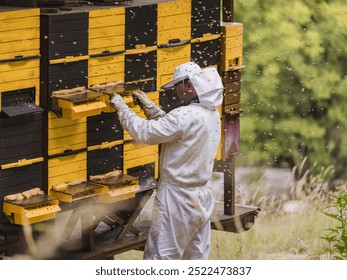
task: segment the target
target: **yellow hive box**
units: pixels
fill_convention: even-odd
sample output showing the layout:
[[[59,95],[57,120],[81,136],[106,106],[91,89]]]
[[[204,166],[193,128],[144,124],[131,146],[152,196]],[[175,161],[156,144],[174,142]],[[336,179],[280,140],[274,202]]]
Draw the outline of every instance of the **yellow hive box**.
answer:
[[[4,11],[0,12],[0,92],[15,90],[34,87],[36,88],[35,104],[39,105],[40,72],[39,74],[40,60],[40,9],[19,9],[14,11]]]
[[[101,180],[94,182],[102,187],[103,185],[103,190],[101,194],[97,198],[98,202],[107,204],[135,197],[137,191],[139,190],[137,178],[129,175],[121,174],[123,175],[111,177]]]
[[[50,191],[52,187],[56,185],[81,179],[82,178],[87,178],[87,152],[82,152],[64,156],[63,155],[48,159],[48,190]]]
[[[115,51],[124,50],[125,34],[125,8],[120,7],[114,8],[98,10],[94,10],[89,12],[89,54],[97,54],[101,53],[105,51],[113,52]]]
[[[191,17],[190,13],[184,13],[186,14],[174,15],[172,16],[158,17],[158,45],[162,44],[166,44],[172,39],[179,39],[182,41],[190,39]]]
[[[182,0],[168,2],[158,3],[158,39],[157,62],[157,89],[171,80],[175,68],[181,64],[190,61],[191,49],[190,41],[191,35],[191,1]]]
[[[190,13],[191,11],[191,0],[175,0],[177,1],[172,1],[168,2],[158,3],[158,18],[176,15],[180,15],[186,13]]]
[[[61,190],[57,190],[51,189],[50,194],[58,198],[59,200],[60,201],[70,203],[80,200],[100,195],[103,191],[103,187],[97,184],[95,184],[91,182],[84,182],[79,184],[68,186],[65,189]]]
[[[120,81],[124,80],[124,65],[125,57],[123,53],[119,54],[114,54],[110,53],[111,55],[106,53],[102,56],[92,56],[88,62],[89,63],[88,72],[88,82],[89,86],[115,81]]]
[[[125,7],[117,7],[107,9],[93,10],[89,12],[89,51],[90,57],[88,71],[88,85],[90,86],[96,84],[107,83],[107,82],[123,80],[124,78],[124,68],[125,32]]]
[[[159,150],[158,145],[150,145],[142,144],[135,142],[124,143],[124,148],[123,152],[124,154],[123,158],[124,162],[123,164],[124,172],[126,175],[129,169],[153,163],[155,167],[154,174],[155,178],[158,178],[158,170],[159,154]]]
[[[60,154],[67,150],[78,150],[86,147],[87,137],[87,125],[86,118],[82,118],[73,120],[66,119],[57,117],[55,113],[51,112],[48,112],[48,155]]]
[[[53,102],[52,110],[63,118],[72,120],[101,114],[102,109],[106,108],[106,103],[103,101],[102,94],[98,93],[94,91],[86,90],[77,92],[64,94],[61,94],[62,91],[57,91],[53,92]]]
[[[242,55],[243,51],[242,44],[243,24],[239,23],[231,22],[223,22],[221,25],[221,71],[237,70],[243,67],[242,60],[243,60]]]
[[[56,213],[61,210],[59,206],[59,201],[55,197],[51,197],[43,194],[44,195],[37,195],[23,200],[7,201],[3,201],[3,211],[6,216],[8,216],[11,222],[18,225],[24,225],[36,223],[45,221],[53,219],[56,217]]]

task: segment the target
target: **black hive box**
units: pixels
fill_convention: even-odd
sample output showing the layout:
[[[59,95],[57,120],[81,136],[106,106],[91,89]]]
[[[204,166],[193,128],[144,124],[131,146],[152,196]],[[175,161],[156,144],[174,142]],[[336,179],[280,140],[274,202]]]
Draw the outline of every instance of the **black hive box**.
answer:
[[[50,98],[53,91],[57,90],[77,87],[82,86],[88,87],[88,12],[75,10],[58,10],[55,12],[41,14],[41,39],[40,43],[41,53],[41,104],[46,109],[50,109]]]
[[[220,30],[220,0],[210,0],[206,1],[202,0],[192,0],[192,18],[191,23],[192,27],[191,38],[197,38],[202,37],[206,34],[218,34]]]
[[[88,147],[87,158],[87,173],[88,177],[92,175],[104,174],[116,170],[123,170],[123,130],[115,113],[103,113],[99,115],[87,118],[87,143]]]

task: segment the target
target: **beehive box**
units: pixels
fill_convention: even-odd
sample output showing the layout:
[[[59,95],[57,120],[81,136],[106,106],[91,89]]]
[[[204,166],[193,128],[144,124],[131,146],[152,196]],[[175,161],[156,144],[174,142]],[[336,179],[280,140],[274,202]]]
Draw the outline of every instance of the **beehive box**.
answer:
[[[0,7],[0,93],[3,92],[29,88],[35,88],[36,95],[33,102],[39,105],[39,90],[40,84],[39,75],[40,55],[39,51],[40,47],[40,9],[27,9],[4,7]]]
[[[41,14],[41,35],[40,39],[41,55],[41,63],[40,67],[41,81],[41,103],[45,110],[50,110],[51,106],[50,100],[53,91],[83,86],[88,87],[88,61],[89,57],[88,50],[88,12],[75,9],[64,9]]]
[[[157,89],[159,89],[165,84],[171,80],[176,67],[181,64],[190,61],[190,57],[191,47],[190,43],[191,17],[191,1],[183,0],[160,3],[158,5],[158,39],[157,62]]]
[[[220,1],[218,0],[202,1],[204,0],[192,0],[192,21],[191,38],[198,38],[202,37],[206,34],[219,34],[220,30]]]
[[[89,54],[90,56],[88,72],[88,82],[89,86],[113,81],[124,81],[124,63],[125,59],[124,55],[125,51],[125,7],[118,7],[116,8],[93,10],[89,11]]]
[[[239,23],[232,22],[223,22],[221,26],[221,71],[237,70],[243,68],[243,40],[242,36],[243,32],[243,24]]]

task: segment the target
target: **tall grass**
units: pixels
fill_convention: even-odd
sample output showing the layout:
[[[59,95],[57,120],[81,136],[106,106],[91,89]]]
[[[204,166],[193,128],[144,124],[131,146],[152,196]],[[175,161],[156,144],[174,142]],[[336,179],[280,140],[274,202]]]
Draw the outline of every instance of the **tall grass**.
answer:
[[[323,259],[332,257],[325,251],[332,250],[331,246],[327,249],[326,240],[322,236],[327,229],[333,234],[341,221],[337,218],[332,219],[332,215],[328,215],[321,210],[331,205],[332,199],[331,193],[338,191],[346,191],[347,187],[346,183],[342,184],[331,189],[329,181],[334,172],[333,167],[322,168],[314,174],[305,168],[306,158],[302,164],[292,170],[294,180],[289,190],[280,196],[271,196],[262,194],[259,181],[248,184],[249,191],[236,199],[243,204],[258,205],[261,209],[254,226],[248,231],[239,234],[213,231],[211,259]],[[295,202],[295,208],[289,212],[284,210],[287,202]],[[340,219],[342,215],[340,210]]]
[[[309,259],[316,257],[324,244],[323,240],[319,238],[326,227],[330,227],[334,226],[334,222],[330,219],[322,214],[318,208],[312,208],[302,213],[266,212],[273,214],[269,215],[260,213],[253,228],[243,233],[231,233],[219,231],[213,231],[212,236],[211,251],[210,258],[213,259]]]

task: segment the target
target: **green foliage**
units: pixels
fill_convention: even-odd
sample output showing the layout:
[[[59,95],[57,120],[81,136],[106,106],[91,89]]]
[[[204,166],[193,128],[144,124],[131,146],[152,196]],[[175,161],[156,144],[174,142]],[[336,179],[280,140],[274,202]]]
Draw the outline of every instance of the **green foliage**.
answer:
[[[329,259],[347,260],[347,192],[343,192],[337,195],[330,195],[335,199],[323,212],[327,216],[337,221],[337,225],[335,227],[326,229],[326,234],[321,237],[326,243],[326,246],[322,249],[320,253],[321,255],[326,254],[331,258]]]
[[[336,171],[336,177],[347,178],[343,163],[347,161],[346,141],[347,129],[347,111],[344,106],[347,102],[347,45],[347,6],[344,0],[291,0],[262,1],[252,0],[237,0],[235,4],[236,21],[244,23],[244,63],[246,67],[242,71],[242,107],[244,111],[241,121],[241,151],[246,164],[263,165],[281,167],[293,167],[302,161],[307,155],[310,166],[316,162],[323,166],[333,165]]]

